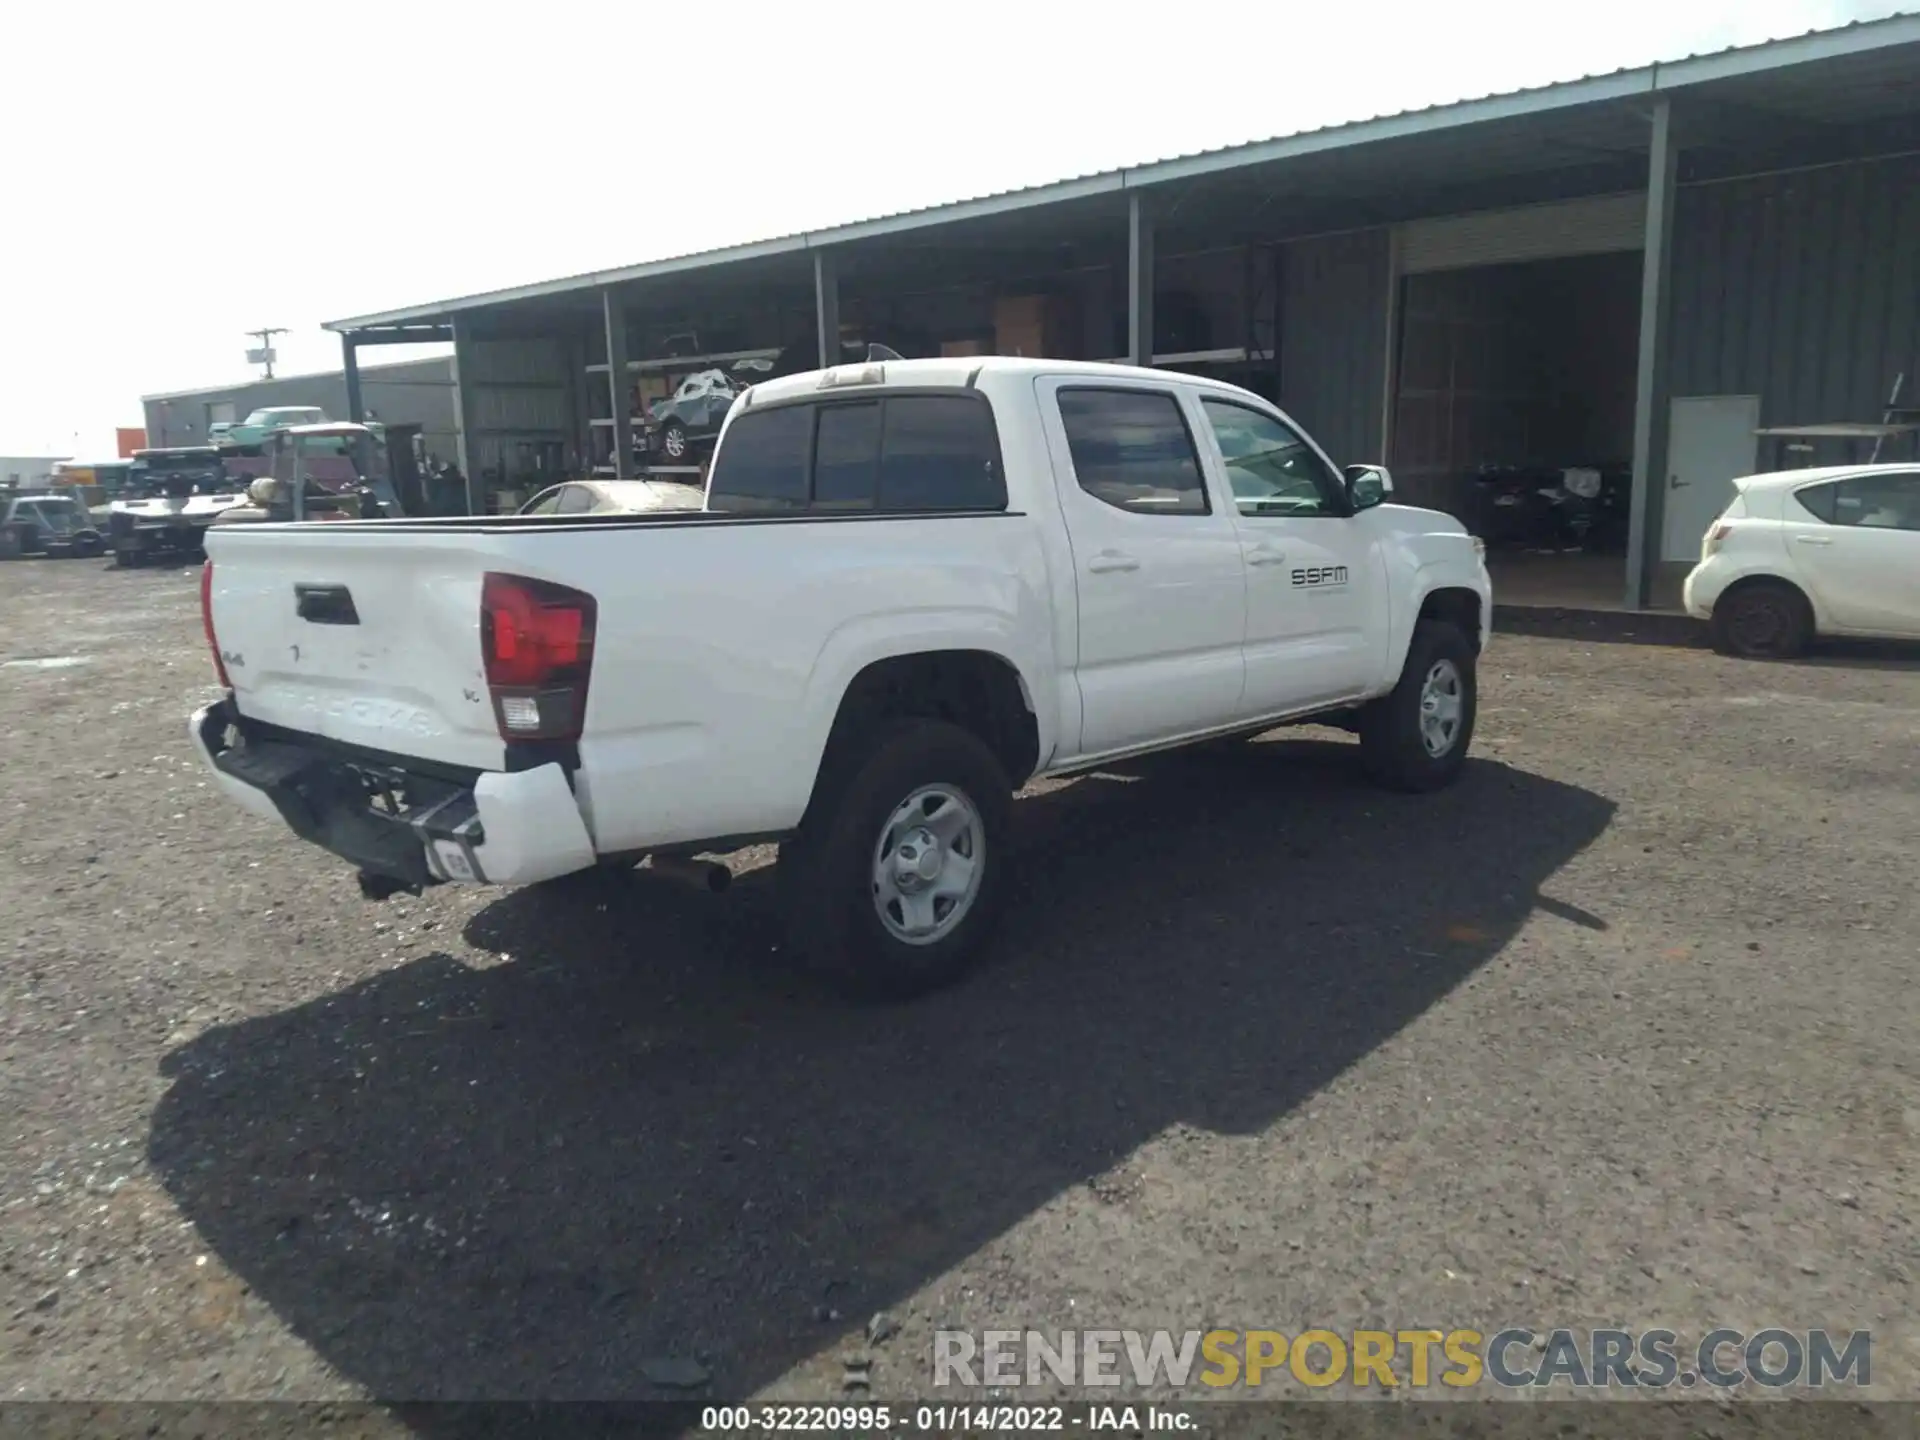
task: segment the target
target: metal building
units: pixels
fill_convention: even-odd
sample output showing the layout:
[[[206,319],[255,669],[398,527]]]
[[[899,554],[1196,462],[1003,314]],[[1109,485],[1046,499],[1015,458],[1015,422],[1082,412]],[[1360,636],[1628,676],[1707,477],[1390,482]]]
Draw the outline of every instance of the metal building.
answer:
[[[157,447],[205,444],[210,423],[242,421],[253,410],[269,406],[318,406],[332,418],[347,419],[352,411],[343,371],[285,376],[233,385],[142,396],[149,446]],[[360,417],[393,425],[420,424],[424,448],[444,459],[453,459],[458,449],[453,393],[451,356],[362,368]]]
[[[1017,353],[1129,359],[1220,374],[1276,398],[1341,461],[1387,459],[1409,498],[1458,510],[1473,466],[1531,455],[1616,459],[1631,472],[1631,521],[1610,583],[1636,609],[1693,556],[1734,475],[1776,464],[1757,431],[1789,425],[1883,420],[1896,381],[1920,389],[1920,16],[1905,16],[1224,149],[820,231],[329,323],[342,336],[350,395],[363,346],[449,339],[461,459],[478,504],[555,466],[630,469],[635,379],[807,342],[837,360],[841,335],[881,337],[908,353]]]
[[[0,456],[0,486],[10,489],[34,488],[50,484],[56,467],[72,457],[66,456]]]

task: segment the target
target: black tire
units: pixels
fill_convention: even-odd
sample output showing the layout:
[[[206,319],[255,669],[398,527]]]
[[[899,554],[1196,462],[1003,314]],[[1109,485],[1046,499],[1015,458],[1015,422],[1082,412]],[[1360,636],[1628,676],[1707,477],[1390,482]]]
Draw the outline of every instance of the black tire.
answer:
[[[17,529],[10,525],[0,527],[0,560],[15,559],[20,558],[24,552],[24,547]]]
[[[104,549],[104,540],[97,530],[83,530],[74,535],[69,553],[72,558],[83,559],[95,558],[101,555]]]
[[[1472,644],[1456,625],[1441,621],[1418,621],[1400,677],[1393,690],[1361,709],[1357,722],[1363,763],[1375,781],[1397,790],[1419,793],[1440,789],[1455,780],[1465,763],[1472,740],[1477,709],[1476,655]],[[1431,676],[1444,686],[1443,666],[1451,666],[1459,706],[1456,724],[1444,749],[1431,749],[1423,723],[1426,686]]]
[[[685,428],[677,422],[669,422],[662,431],[662,451],[666,458],[676,462],[684,460],[688,450],[688,437]]]
[[[815,971],[847,993],[898,1000],[929,993],[957,981],[978,957],[997,920],[1007,880],[1012,786],[999,760],[976,736],[942,721],[910,721],[838,746],[824,764],[820,782],[799,833],[782,847],[779,874],[793,944]],[[980,874],[969,901],[950,900],[945,913],[929,901],[946,932],[926,941],[905,940],[882,917],[876,855],[897,814],[918,791],[935,786],[954,793],[971,808],[978,825],[967,841]],[[894,908],[896,925],[906,917]]]
[[[1712,639],[1719,653],[1750,659],[1789,659],[1801,653],[1814,632],[1812,610],[1802,593],[1785,582],[1761,581],[1739,586],[1722,596],[1714,608],[1711,621]]]
[[[115,547],[115,563],[117,568],[136,568],[144,564],[147,557],[145,551],[128,547]]]

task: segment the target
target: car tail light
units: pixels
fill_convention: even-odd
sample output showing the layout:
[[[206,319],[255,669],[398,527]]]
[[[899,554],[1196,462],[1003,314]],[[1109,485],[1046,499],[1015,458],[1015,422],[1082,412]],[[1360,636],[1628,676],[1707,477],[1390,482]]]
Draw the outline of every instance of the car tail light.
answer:
[[[481,605],[481,636],[485,668],[499,731],[505,740],[576,740],[583,726],[596,622],[596,603],[590,594],[551,582],[490,571],[484,575]]]
[[[1732,526],[1724,521],[1714,524],[1706,535],[1703,547],[1703,558],[1709,558],[1716,553],[1722,543],[1731,532]]]
[[[212,591],[214,571],[213,561],[209,559],[203,565],[200,583],[200,598],[203,620],[203,628],[212,656],[219,684],[222,688],[231,690],[232,686],[222,658],[215,630],[212,611]]]

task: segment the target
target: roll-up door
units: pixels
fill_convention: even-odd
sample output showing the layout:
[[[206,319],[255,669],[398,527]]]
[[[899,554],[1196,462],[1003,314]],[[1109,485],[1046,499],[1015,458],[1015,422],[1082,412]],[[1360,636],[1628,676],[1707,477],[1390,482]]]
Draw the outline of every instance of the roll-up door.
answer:
[[[1645,196],[1635,193],[1410,222],[1400,228],[1399,272],[1410,274],[1583,255],[1638,250],[1643,247]]]

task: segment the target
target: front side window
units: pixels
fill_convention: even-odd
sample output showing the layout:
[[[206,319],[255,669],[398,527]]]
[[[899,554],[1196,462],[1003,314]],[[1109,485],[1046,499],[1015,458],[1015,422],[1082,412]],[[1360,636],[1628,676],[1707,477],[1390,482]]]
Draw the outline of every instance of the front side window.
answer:
[[[525,513],[533,515],[551,515],[556,513],[565,487],[555,487],[538,497],[527,509]]]
[[[1300,435],[1275,417],[1237,403],[1208,397],[1201,404],[1220,449],[1236,507],[1242,515],[1317,516],[1344,514],[1340,487],[1325,462]]]
[[[790,512],[805,509],[808,502],[809,465],[814,406],[800,405],[743,413],[729,426],[715,458],[710,479],[708,509],[734,513]]]
[[[1164,515],[1200,515],[1210,510],[1195,447],[1176,397],[1161,391],[1072,388],[1059,391],[1058,402],[1077,482],[1082,490],[1102,502],[1133,513]]]
[[[587,487],[580,485],[569,485],[561,488],[557,512],[561,515],[580,515],[588,513],[593,508],[594,495]]]

